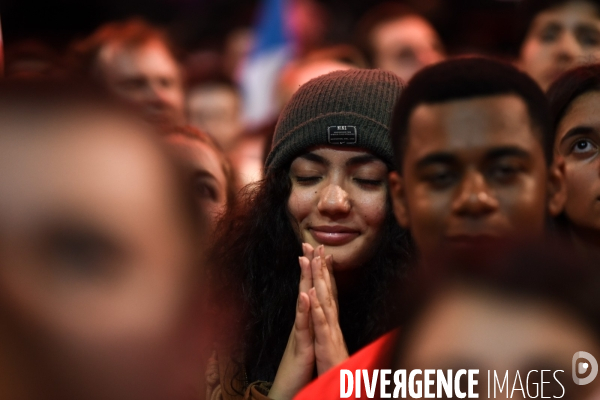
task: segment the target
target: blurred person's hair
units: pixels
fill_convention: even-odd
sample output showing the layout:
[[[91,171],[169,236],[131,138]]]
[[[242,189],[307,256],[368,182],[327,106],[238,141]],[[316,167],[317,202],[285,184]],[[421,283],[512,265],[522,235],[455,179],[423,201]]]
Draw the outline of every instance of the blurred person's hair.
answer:
[[[600,64],[592,64],[578,67],[568,71],[562,75],[552,84],[547,93],[549,102],[552,121],[552,141],[554,142],[557,128],[565,113],[573,101],[580,96],[588,92],[595,91],[600,91]]]
[[[597,266],[578,258],[573,249],[563,242],[554,238],[542,242],[524,243],[517,246],[507,247],[503,257],[493,260],[482,258],[485,262],[475,265],[460,263],[450,263],[441,256],[436,263],[428,264],[427,268],[417,268],[410,278],[400,283],[397,301],[401,306],[396,322],[403,328],[399,340],[396,364],[400,361],[414,336],[411,334],[428,307],[449,289],[463,289],[470,288],[497,295],[503,298],[548,304],[558,311],[566,312],[591,331],[597,340],[600,341],[600,270]]]
[[[355,43],[365,56],[369,66],[374,67],[375,51],[373,47],[373,40],[372,35],[374,30],[381,25],[408,17],[414,16],[423,18],[417,11],[405,4],[394,2],[385,2],[373,7],[358,21],[355,38]]]
[[[511,65],[489,59],[477,57],[469,57],[445,61],[425,68],[420,71],[410,80],[408,85],[401,95],[395,107],[390,131],[392,138],[396,166],[401,172],[404,153],[409,139],[408,129],[409,121],[413,112],[421,104],[436,104],[449,101],[501,95],[515,95],[522,99],[526,105],[532,127],[536,132],[542,145],[547,163],[551,163],[552,157],[553,142],[551,138],[551,129],[547,99],[537,84],[528,76]]]
[[[122,21],[110,22],[101,26],[87,38],[74,42],[71,47],[71,56],[83,73],[88,73],[94,70],[95,63],[100,53],[105,46],[109,44],[115,44],[127,48],[135,48],[140,47],[149,42],[156,41],[161,42],[166,48],[175,60],[179,60],[179,52],[170,39],[165,31],[157,27],[152,25],[143,19],[137,17]]]
[[[518,54],[520,46],[522,45],[527,36],[533,22],[538,15],[543,12],[569,3],[580,1],[594,5],[596,9],[597,18],[600,18],[600,0],[523,0],[519,5],[517,11],[517,23],[515,24],[516,30],[515,36],[517,48],[515,49],[515,53]]]
[[[211,136],[197,128],[189,125],[184,126],[178,126],[171,129],[164,133],[165,137],[179,135],[197,141],[207,145],[217,156],[226,179],[226,200],[227,208],[231,207],[234,205],[236,197],[236,184],[234,172],[230,160],[220,146]]]

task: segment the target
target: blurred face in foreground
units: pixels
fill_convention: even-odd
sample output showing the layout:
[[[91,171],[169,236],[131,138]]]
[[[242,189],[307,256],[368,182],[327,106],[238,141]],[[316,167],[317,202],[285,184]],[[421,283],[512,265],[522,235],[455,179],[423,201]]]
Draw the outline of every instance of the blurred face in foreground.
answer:
[[[438,295],[419,317],[403,348],[403,353],[394,369],[441,369],[445,373],[448,368],[455,372],[461,369],[479,369],[475,393],[479,393],[479,398],[488,398],[488,369],[491,377],[489,398],[494,398],[494,370],[501,385],[507,370],[508,378],[501,393],[496,385],[497,398],[513,398],[517,399],[541,397],[543,380],[543,398],[589,399],[588,395],[599,388],[598,379],[586,386],[577,386],[572,379],[572,358],[576,352],[585,351],[598,357],[600,350],[597,339],[589,329],[570,313],[547,301],[490,291],[483,288],[456,284]],[[461,383],[462,391],[467,393],[466,379]],[[585,374],[578,373],[577,377],[584,378]],[[436,392],[435,383],[430,391]],[[517,370],[521,381],[516,380]]]
[[[292,186],[288,207],[292,216],[298,224],[302,241],[310,244],[314,247],[324,244],[326,253],[333,255],[334,269],[341,270],[353,269],[361,266],[372,257],[378,242],[386,215],[388,190],[387,179],[388,168],[385,163],[370,153],[360,149],[329,146],[319,146],[296,158],[291,164],[290,175]]]
[[[375,67],[393,72],[406,82],[417,72],[424,67],[441,61],[445,58],[442,44],[437,34],[431,25],[421,17],[415,15],[405,17],[392,21],[384,23],[374,29],[371,35],[371,42],[373,47]]]
[[[581,64],[594,63],[600,61],[600,16],[598,6],[591,2],[574,0],[543,11],[536,16],[533,21],[521,49],[519,65],[526,72],[545,90],[562,73],[569,69]]]
[[[396,216],[400,224],[409,230],[422,257],[434,257],[440,250],[459,259],[472,257],[475,250],[497,250],[497,243],[509,239],[539,237],[543,233],[549,197],[549,175],[541,142],[531,123],[526,105],[523,100],[515,95],[496,95],[484,97],[452,100],[440,103],[418,105],[411,114],[408,126],[408,135],[401,176],[397,172],[390,173],[390,183]]]
[[[167,126],[184,124],[185,120],[185,111],[183,84],[179,66],[165,45],[160,40],[151,40],[136,46],[125,46],[118,43],[108,43],[101,50],[96,61],[98,69],[110,90],[120,97],[140,108],[146,118],[152,122]]]
[[[564,159],[565,169],[565,183],[567,191],[567,199],[564,212],[571,223],[572,228],[577,232],[579,237],[597,245],[600,234],[600,117],[599,113],[600,91],[590,91],[576,98],[569,106],[558,125],[556,134],[555,151]]]
[[[0,168],[3,172],[0,178],[0,311],[9,316],[3,320],[0,347],[12,346],[20,357],[13,373],[24,377],[26,387],[34,392],[38,389],[57,398],[178,398],[183,390],[190,391],[190,376],[199,372],[188,369],[195,356],[195,348],[180,349],[187,341],[182,326],[194,288],[195,234],[183,211],[183,201],[175,183],[175,172],[158,145],[151,138],[152,132],[142,123],[105,112],[100,114],[83,108],[71,113],[36,118],[24,112],[0,114]],[[30,374],[35,377],[35,381],[26,381]]]

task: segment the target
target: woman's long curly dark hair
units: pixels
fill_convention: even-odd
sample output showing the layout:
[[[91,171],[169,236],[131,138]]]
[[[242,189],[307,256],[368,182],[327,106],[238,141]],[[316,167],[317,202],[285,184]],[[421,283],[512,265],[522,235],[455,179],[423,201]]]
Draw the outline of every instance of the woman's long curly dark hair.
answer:
[[[245,190],[240,199],[221,222],[213,251],[213,260],[217,261],[218,267],[216,281],[220,298],[233,296],[242,306],[242,321],[236,342],[240,344],[239,361],[246,369],[247,377],[237,376],[248,382],[259,380],[273,382],[295,319],[295,310],[299,287],[300,273],[298,257],[302,255],[301,241],[297,234],[287,206],[292,187],[287,167],[269,170],[264,180]],[[405,274],[409,264],[409,240],[407,232],[398,226],[391,209],[391,202],[388,195],[387,213],[378,246],[371,261],[362,267],[364,275],[359,286],[351,296],[339,297],[340,323],[348,349],[351,354],[391,328],[395,304],[384,304],[394,283]]]

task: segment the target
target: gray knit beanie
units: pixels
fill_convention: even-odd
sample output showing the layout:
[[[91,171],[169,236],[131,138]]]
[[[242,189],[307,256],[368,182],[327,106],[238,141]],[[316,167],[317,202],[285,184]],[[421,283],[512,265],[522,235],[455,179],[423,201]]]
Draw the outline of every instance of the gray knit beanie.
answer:
[[[265,164],[265,170],[284,166],[308,148],[317,145],[350,146],[367,149],[391,167],[393,163],[393,151],[390,137],[388,132],[394,105],[403,87],[401,80],[393,73],[380,70],[354,69],[334,72],[313,79],[300,87],[283,109],[276,126],[271,149]]]

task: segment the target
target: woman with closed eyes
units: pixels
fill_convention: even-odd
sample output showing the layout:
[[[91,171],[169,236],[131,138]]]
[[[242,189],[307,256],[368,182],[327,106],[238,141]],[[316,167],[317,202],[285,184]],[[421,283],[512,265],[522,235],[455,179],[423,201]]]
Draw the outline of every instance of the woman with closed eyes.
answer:
[[[586,257],[600,258],[600,105],[600,65],[596,64],[577,68],[566,73],[553,84],[548,93],[552,114],[555,134],[554,145],[555,162],[564,163],[564,169],[567,197],[562,219],[567,232],[576,247]]]
[[[376,70],[352,70],[334,72],[314,79],[300,88],[283,110],[277,125],[271,150],[266,160],[264,181],[246,191],[240,204],[226,217],[220,230],[214,259],[220,260],[223,281],[239,281],[239,287],[225,286],[226,290],[241,297],[244,317],[238,347],[231,353],[236,372],[228,379],[221,380],[221,398],[229,398],[235,392],[248,398],[290,399],[315,376],[322,374],[390,328],[391,307],[384,302],[396,278],[405,273],[409,246],[406,234],[397,224],[392,213],[387,178],[392,166],[393,153],[388,131],[393,105],[403,86],[393,73]]]

